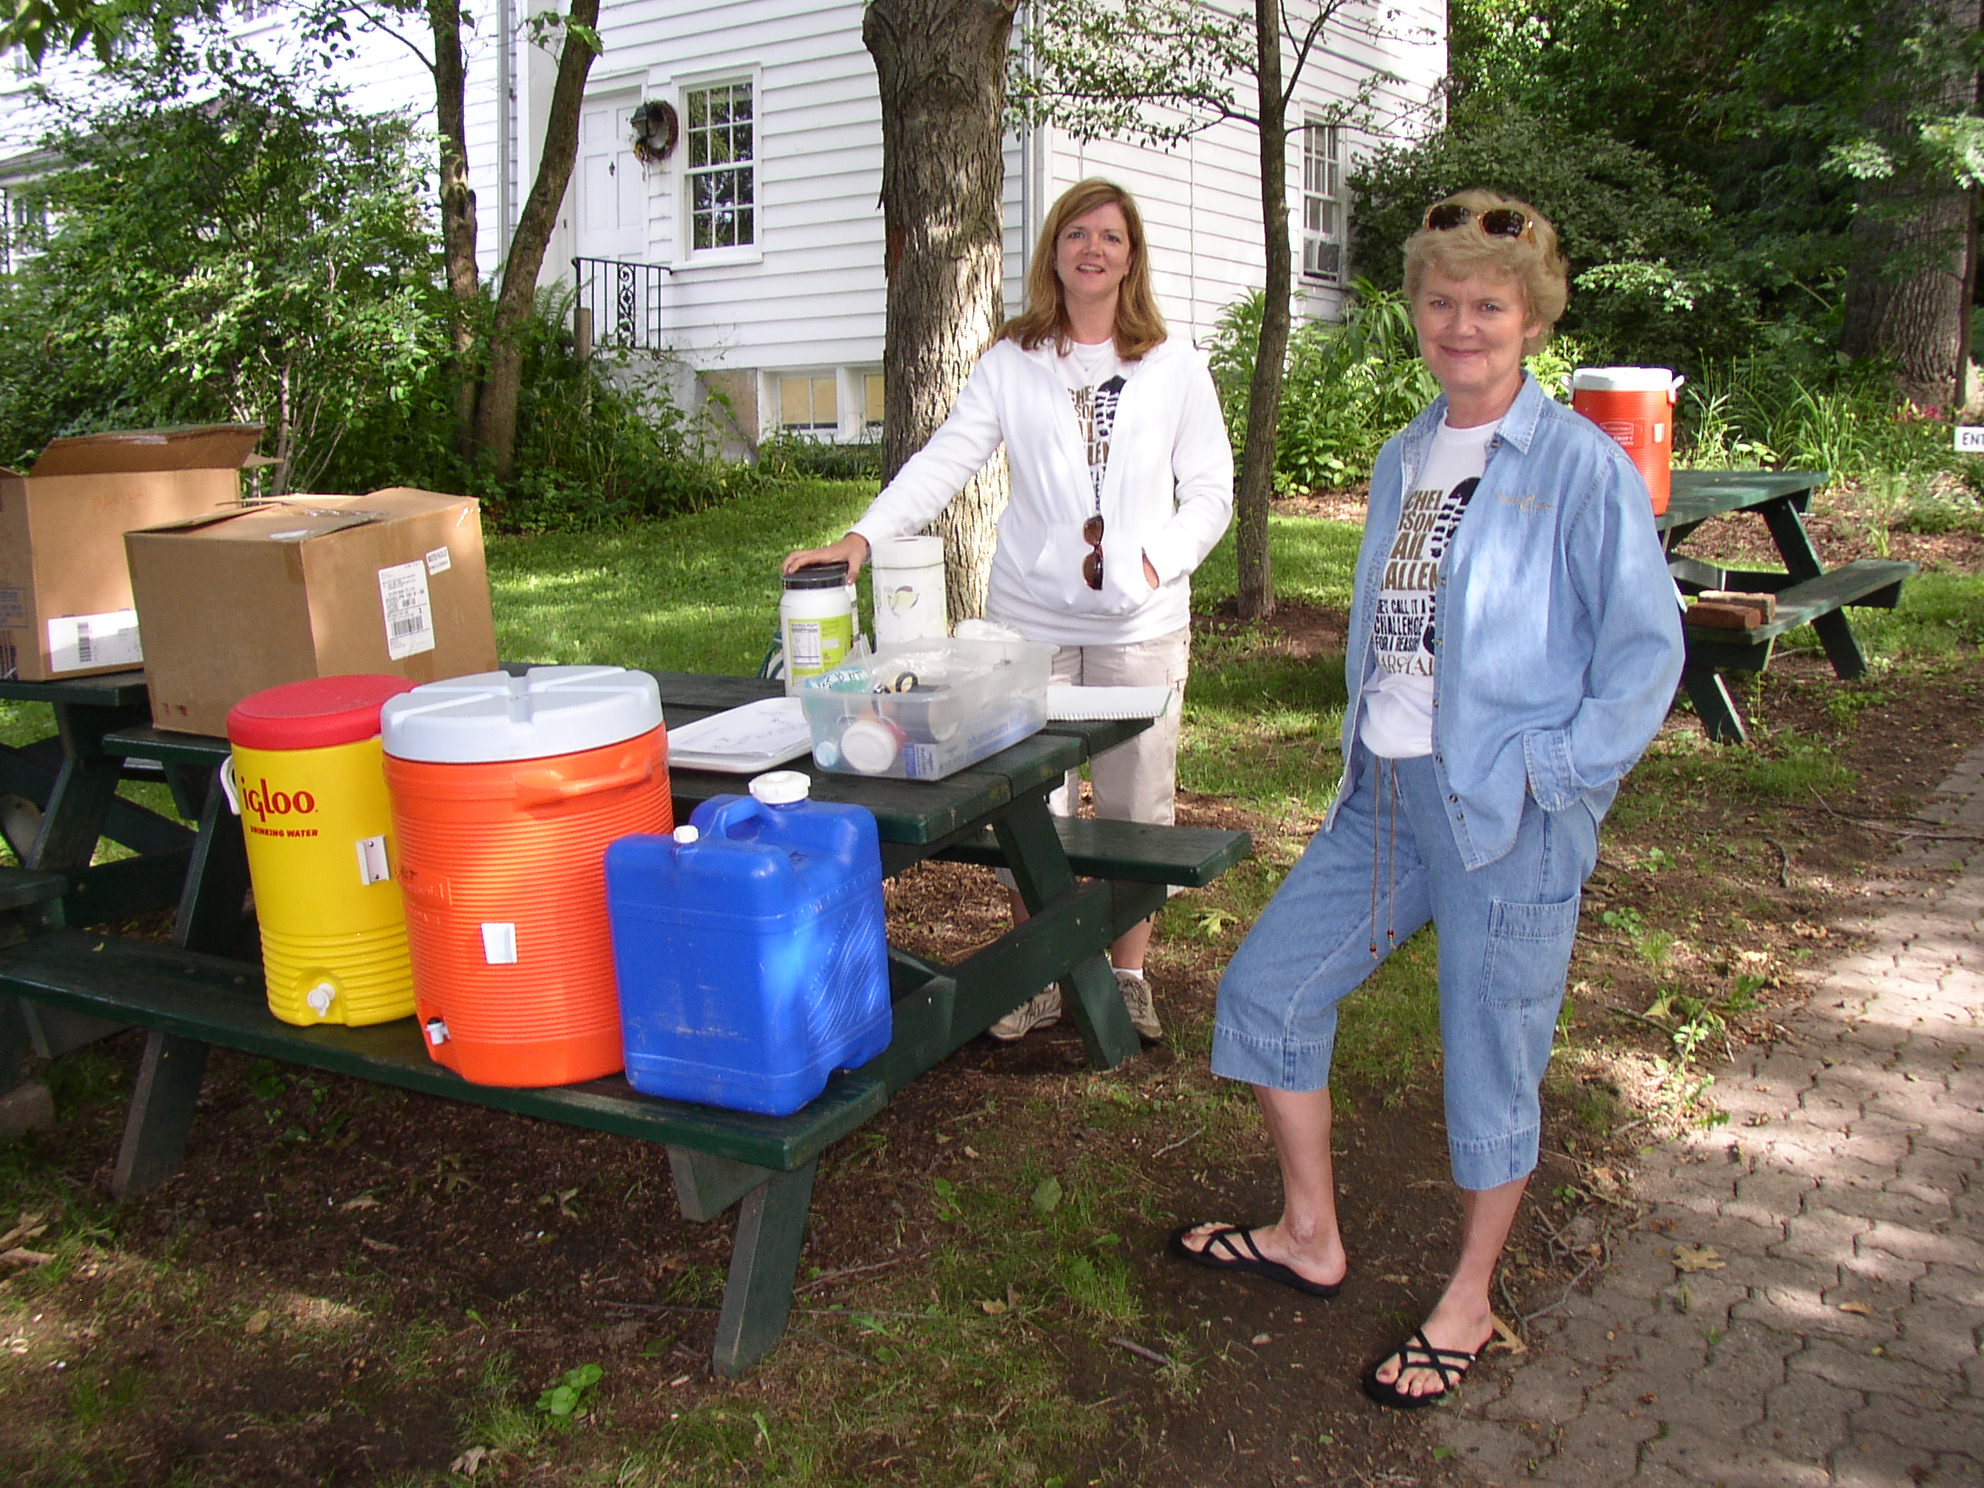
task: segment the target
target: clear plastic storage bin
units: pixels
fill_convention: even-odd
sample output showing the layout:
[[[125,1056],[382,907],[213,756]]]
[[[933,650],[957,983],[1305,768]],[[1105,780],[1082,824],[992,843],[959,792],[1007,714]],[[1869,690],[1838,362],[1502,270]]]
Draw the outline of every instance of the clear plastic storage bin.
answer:
[[[948,639],[918,641],[883,648],[872,656],[803,681],[799,691],[812,738],[814,763],[829,771],[899,779],[937,779],[960,770],[1040,730],[1046,719],[1045,701],[1054,647],[1043,642]]]

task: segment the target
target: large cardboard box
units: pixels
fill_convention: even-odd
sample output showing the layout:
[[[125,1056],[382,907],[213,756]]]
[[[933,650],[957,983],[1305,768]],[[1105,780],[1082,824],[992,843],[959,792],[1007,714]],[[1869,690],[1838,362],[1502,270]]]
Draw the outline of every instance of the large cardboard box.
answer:
[[[240,505],[240,468],[261,462],[252,452],[262,433],[258,425],[221,426],[112,432],[51,441],[26,476],[0,466],[0,678],[44,681],[136,667],[142,659],[123,542],[125,531]]]
[[[224,735],[228,709],[243,697],[278,684],[322,675],[399,674],[419,683],[496,669],[497,655],[477,501],[408,488],[388,488],[363,496],[296,496],[130,532],[125,540],[144,649],[154,725],[162,730]]]

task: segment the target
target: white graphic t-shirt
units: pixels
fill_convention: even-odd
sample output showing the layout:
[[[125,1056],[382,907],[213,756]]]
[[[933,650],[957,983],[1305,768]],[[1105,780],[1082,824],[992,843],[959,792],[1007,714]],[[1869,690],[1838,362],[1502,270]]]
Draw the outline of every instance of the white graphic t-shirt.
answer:
[[[1122,366],[1111,341],[1093,345],[1071,342],[1071,351],[1058,359],[1063,379],[1069,389],[1087,452],[1096,512],[1100,512],[1100,500],[1116,410],[1124,385]]]
[[[1485,469],[1488,448],[1499,424],[1454,429],[1443,422],[1433,439],[1413,490],[1405,495],[1377,603],[1373,647],[1379,672],[1366,688],[1358,738],[1375,754],[1387,758],[1415,758],[1431,753],[1436,642],[1436,581],[1440,563]]]

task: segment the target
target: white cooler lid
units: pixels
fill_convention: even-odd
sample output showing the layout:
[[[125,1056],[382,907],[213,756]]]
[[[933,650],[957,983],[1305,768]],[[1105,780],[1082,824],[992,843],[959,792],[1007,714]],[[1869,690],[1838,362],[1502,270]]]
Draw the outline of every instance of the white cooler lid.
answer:
[[[648,732],[663,722],[656,680],[646,672],[603,666],[535,666],[520,677],[497,671],[426,683],[392,698],[381,713],[381,735],[385,753],[399,759],[449,763],[478,763],[560,756],[617,743]]]
[[[1659,367],[1582,367],[1574,370],[1571,376],[1573,390],[1632,392],[1655,391],[1666,394],[1678,388],[1680,381],[1670,369]]]

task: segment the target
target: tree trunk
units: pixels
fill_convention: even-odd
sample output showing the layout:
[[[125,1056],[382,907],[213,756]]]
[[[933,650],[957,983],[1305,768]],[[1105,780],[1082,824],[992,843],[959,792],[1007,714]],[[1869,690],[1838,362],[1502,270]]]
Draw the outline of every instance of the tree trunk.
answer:
[[[885,226],[886,314],[883,474],[889,479],[945,419],[978,357],[987,348],[1003,318],[1001,287],[1002,110],[1014,0],[869,0],[862,35],[876,66],[881,106],[883,149],[881,202]],[[949,504],[936,524],[945,544],[949,609],[952,621],[983,614],[996,519],[1007,498],[1007,473],[1002,453]]]
[[[465,99],[466,72],[461,41],[461,14],[457,0],[428,0],[428,15],[434,43],[434,73],[440,166],[439,200],[445,271],[456,318],[452,335],[457,367],[455,414],[457,451],[465,460],[472,455],[478,387],[474,350],[481,295],[476,245],[478,227],[475,195],[469,183]],[[508,35],[497,38],[500,45],[509,45]]]
[[[1276,433],[1289,335],[1292,267],[1286,185],[1286,104],[1282,86],[1280,5],[1277,0],[1255,0],[1261,204],[1265,258],[1264,303],[1252,375],[1246,435],[1236,493],[1237,608],[1242,620],[1267,618],[1275,608],[1269,544],[1269,519],[1276,454]]]
[[[572,0],[549,109],[538,172],[524,206],[503,271],[490,338],[488,370],[476,411],[476,445],[499,480],[513,476],[523,352],[517,335],[532,311],[539,274],[576,161],[579,119],[586,78],[595,55],[592,39],[598,24],[599,0]]]
[[[1954,63],[1924,75],[1922,65],[1940,53],[1934,46],[1919,52],[1907,42],[1943,27],[1962,35],[1975,32],[1980,20],[1979,0],[1897,0],[1885,8],[1885,37],[1868,54],[1890,58],[1895,67],[1868,110],[1867,121],[1898,158],[1893,174],[1865,183],[1854,225],[1855,252],[1847,278],[1841,348],[1848,357],[1884,357],[1894,362],[1899,392],[1915,404],[1940,410],[1952,408],[1961,398],[1970,248],[1971,197],[1943,167],[1922,158],[1914,137],[1921,126],[1913,116],[1924,107],[1941,116],[1969,112],[1976,102],[1977,78]]]

